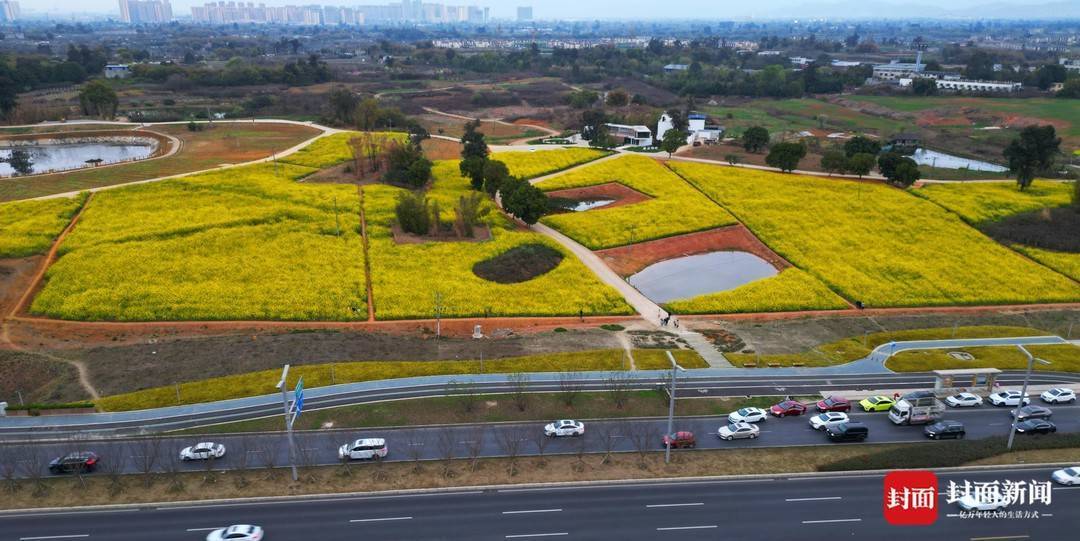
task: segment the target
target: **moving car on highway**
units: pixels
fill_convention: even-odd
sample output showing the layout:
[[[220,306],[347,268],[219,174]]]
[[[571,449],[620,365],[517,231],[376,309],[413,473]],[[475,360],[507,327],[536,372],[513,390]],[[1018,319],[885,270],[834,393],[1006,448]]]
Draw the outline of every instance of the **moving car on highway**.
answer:
[[[962,392],[948,397],[944,400],[946,404],[951,407],[976,407],[981,406],[983,402],[982,398],[974,394],[966,392]]]
[[[746,438],[753,439],[758,437],[760,430],[758,426],[750,423],[734,423],[720,427],[718,431],[718,438],[729,441]]]
[[[1009,390],[1007,391],[1002,391],[988,395],[988,400],[992,405],[1001,407],[1004,406],[1015,406],[1019,404],[1021,392],[1016,390]],[[1022,402],[1026,405],[1030,403],[1030,398],[1025,395]]]
[[[961,439],[965,437],[966,432],[962,423],[958,421],[948,420],[943,420],[929,425],[924,428],[924,433],[928,438],[937,440],[944,439]]]
[[[680,431],[672,434],[664,435],[662,439],[662,446],[666,448],[669,444],[672,449],[687,448],[692,448],[696,447],[696,440],[694,434],[688,431]]]
[[[573,420],[559,420],[548,424],[544,427],[545,435],[552,437],[579,436],[583,435],[585,430],[585,425],[581,422]]]
[[[865,412],[874,412],[887,411],[894,405],[894,401],[892,398],[882,395],[872,396],[862,400],[859,404]]]
[[[1051,479],[1056,482],[1063,485],[1075,485],[1080,484],[1080,466],[1075,466],[1054,471],[1051,476]]]
[[[736,423],[743,422],[752,423],[767,421],[767,412],[761,408],[751,407],[746,407],[733,412],[728,415],[728,419],[729,423]]]
[[[1008,506],[1009,500],[1004,494],[987,491],[987,493],[978,496],[973,492],[962,496],[958,501],[958,505],[966,511],[993,511],[1003,509]]]
[[[803,404],[793,400],[785,400],[771,407],[769,412],[778,417],[784,417],[790,415],[801,415],[807,411],[807,407]]]
[[[1029,419],[1049,419],[1052,415],[1052,410],[1043,406],[1035,405],[1029,405],[1019,408],[1019,413],[1016,410],[1010,411],[1010,415],[1014,417],[1018,421],[1023,421]]]
[[[224,445],[211,442],[204,442],[182,449],[179,454],[180,461],[203,460],[216,459],[225,456],[226,450]]]
[[[89,473],[95,470],[100,460],[99,456],[96,453],[88,451],[81,451],[68,454],[62,457],[58,457],[52,460],[49,465],[49,470],[51,474],[74,473]]]
[[[356,440],[350,444],[346,444],[341,446],[338,451],[339,459],[344,460],[378,460],[387,456],[388,452],[388,448],[385,440],[381,438],[365,438]]]
[[[1044,402],[1052,404],[1057,403],[1072,403],[1076,402],[1076,394],[1072,389],[1064,388],[1053,388],[1041,393],[1040,397]]]
[[[215,530],[209,533],[206,538],[207,541],[260,541],[263,537],[264,532],[261,527],[252,525],[235,525]]]
[[[819,412],[848,412],[851,408],[851,403],[845,397],[835,396],[830,396],[816,403],[816,405]]]
[[[857,441],[864,441],[868,436],[868,427],[862,423],[849,421],[849,422],[836,423],[827,425],[825,431],[830,440],[838,442]]]
[[[1030,434],[1050,434],[1056,432],[1056,426],[1052,423],[1048,421],[1040,419],[1029,419],[1029,420],[1018,423],[1014,426],[1017,433]]]
[[[810,417],[809,422],[810,427],[816,430],[823,430],[828,424],[849,421],[849,417],[846,413],[838,412],[824,412]]]

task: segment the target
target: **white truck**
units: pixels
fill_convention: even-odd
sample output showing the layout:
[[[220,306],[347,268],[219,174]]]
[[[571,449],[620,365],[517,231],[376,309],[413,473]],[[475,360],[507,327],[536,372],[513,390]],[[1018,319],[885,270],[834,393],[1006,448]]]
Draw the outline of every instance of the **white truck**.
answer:
[[[900,425],[923,424],[934,422],[941,418],[946,408],[944,404],[938,400],[933,391],[917,391],[904,395],[889,411],[889,419],[895,424]]]

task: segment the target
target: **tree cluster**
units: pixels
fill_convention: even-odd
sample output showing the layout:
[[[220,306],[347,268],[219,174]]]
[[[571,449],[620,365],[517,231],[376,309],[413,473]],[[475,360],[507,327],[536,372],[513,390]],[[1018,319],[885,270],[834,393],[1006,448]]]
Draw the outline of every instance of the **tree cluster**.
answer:
[[[1050,173],[1060,150],[1061,139],[1056,136],[1055,128],[1051,125],[1029,126],[1023,129],[1019,135],[1004,149],[1004,156],[1007,161],[1010,171],[1016,175],[1018,185],[1020,189],[1024,190],[1031,185],[1036,175]]]
[[[467,123],[461,141],[463,145],[459,169],[463,176],[469,177],[472,187],[478,191],[483,190],[493,197],[497,196],[501,198],[503,208],[510,214],[528,224],[535,224],[548,209],[548,198],[543,192],[528,182],[513,177],[504,163],[489,158],[490,152],[483,133],[479,131],[479,120]]]

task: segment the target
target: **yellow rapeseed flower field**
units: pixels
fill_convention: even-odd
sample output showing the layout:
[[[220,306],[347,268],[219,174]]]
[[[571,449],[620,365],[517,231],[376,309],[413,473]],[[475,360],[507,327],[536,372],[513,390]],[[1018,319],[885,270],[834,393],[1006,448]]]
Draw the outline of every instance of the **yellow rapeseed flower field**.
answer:
[[[761,240],[798,267],[820,279],[849,300],[859,300],[871,307],[894,306],[960,305],[1080,301],[1080,285],[1026,259],[991,240],[939,206],[882,184],[785,174],[674,161],[673,168],[744,222]]]
[[[1048,250],[1022,245],[1013,245],[1012,247],[1018,251],[1039,262],[1080,282],[1080,254]]]
[[[674,313],[690,314],[796,311],[809,310],[824,310],[849,308],[848,303],[811,275],[796,268],[788,268],[775,276],[755,281],[731,290],[699,296],[689,299],[672,301],[664,305],[666,309]]]
[[[1015,182],[969,183],[929,184],[921,188],[910,190],[913,194],[930,200],[956,213],[972,224],[999,220],[1014,215],[1050,207],[1068,206],[1071,202],[1072,184],[1041,180],[1035,182],[1026,190],[1020,191]]]
[[[547,216],[542,221],[591,249],[603,249],[733,224],[737,221],[726,211],[716,205],[656,160],[644,156],[629,155],[580,168],[538,183],[541,189],[549,191],[618,182],[654,198],[644,202],[608,209],[600,208],[578,213],[571,212]]]
[[[0,258],[13,258],[46,253],[56,238],[65,228],[86,199],[86,193],[74,198],[60,198],[37,201],[28,201],[4,203],[0,204]]]
[[[396,244],[389,228],[394,219],[394,206],[401,189],[383,185],[365,186],[365,209],[369,235],[374,304],[377,319],[434,318],[436,313],[436,294],[441,295],[441,313],[443,317],[496,316],[531,316],[629,314],[633,312],[615,290],[602,283],[575,258],[554,242],[541,235],[517,228],[498,213],[489,213],[487,221],[492,229],[493,239],[482,242],[431,242],[420,244]],[[471,271],[475,264],[496,256],[514,247],[532,243],[541,243],[567,254],[562,262],[550,272],[525,282],[502,284],[484,280]],[[428,196],[441,202],[444,219],[450,220],[457,197],[468,191],[468,180],[459,175],[456,161],[444,161],[434,164],[435,181]]]
[[[593,149],[576,147],[566,148],[542,149],[534,152],[528,151],[509,151],[493,153],[490,157],[495,160],[504,162],[513,176],[523,179],[529,179],[556,172],[610,155],[610,152]]]
[[[348,142],[353,138],[362,136],[361,132],[350,131],[329,135],[319,139],[295,153],[280,159],[279,161],[317,169],[329,167],[343,163],[352,159],[352,152]],[[391,138],[403,142],[407,139],[407,134],[398,132],[370,132],[370,135],[382,138]]]

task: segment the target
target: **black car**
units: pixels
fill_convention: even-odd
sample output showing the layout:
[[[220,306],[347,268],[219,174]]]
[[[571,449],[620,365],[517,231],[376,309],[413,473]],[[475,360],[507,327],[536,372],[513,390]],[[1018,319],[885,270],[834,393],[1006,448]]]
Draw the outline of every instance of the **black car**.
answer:
[[[944,420],[929,425],[924,428],[924,434],[931,439],[962,439],[965,435],[965,430],[963,425],[960,421]]]
[[[1037,405],[1028,405],[1020,408],[1018,415],[1015,410],[1010,413],[1019,421],[1022,421],[1030,419],[1049,419],[1053,411],[1046,407]]]
[[[826,425],[825,431],[830,440],[839,442],[848,441],[864,441],[868,436],[868,427],[862,423],[856,422],[841,422]]]
[[[1048,434],[1056,432],[1056,426],[1052,423],[1048,421],[1040,419],[1030,419],[1016,424],[1015,429],[1017,433],[1033,434],[1037,433],[1044,434]]]
[[[86,451],[73,453],[52,460],[49,465],[49,471],[54,474],[71,473],[79,472],[84,473],[88,473],[95,470],[99,462],[99,457],[95,453]]]

